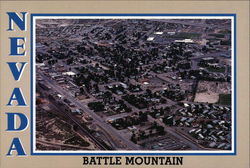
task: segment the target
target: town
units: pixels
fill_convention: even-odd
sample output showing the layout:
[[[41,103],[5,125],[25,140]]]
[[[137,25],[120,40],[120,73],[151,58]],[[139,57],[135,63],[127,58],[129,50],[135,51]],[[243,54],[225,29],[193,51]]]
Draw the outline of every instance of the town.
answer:
[[[161,150],[165,151],[182,150],[231,150],[232,134],[232,88],[231,19],[116,19],[36,19],[36,150]]]

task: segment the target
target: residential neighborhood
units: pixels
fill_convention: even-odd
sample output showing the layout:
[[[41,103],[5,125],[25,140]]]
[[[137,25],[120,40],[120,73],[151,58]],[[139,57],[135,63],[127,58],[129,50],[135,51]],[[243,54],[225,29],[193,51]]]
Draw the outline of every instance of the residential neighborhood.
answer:
[[[233,68],[231,19],[150,19],[144,18],[132,19],[88,19],[36,19],[36,141],[36,150],[160,150],[164,151],[201,150],[232,150],[232,141],[233,89]]]

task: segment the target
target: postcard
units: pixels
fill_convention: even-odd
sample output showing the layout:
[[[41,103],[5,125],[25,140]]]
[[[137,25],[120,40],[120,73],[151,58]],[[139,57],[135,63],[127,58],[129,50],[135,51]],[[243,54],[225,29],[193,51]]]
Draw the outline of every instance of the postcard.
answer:
[[[158,1],[17,1],[1,1],[1,118],[0,146],[1,156],[0,168],[18,167],[23,168],[43,168],[113,167],[189,167],[205,168],[224,167],[233,167],[246,168],[249,164],[249,10],[249,1]]]

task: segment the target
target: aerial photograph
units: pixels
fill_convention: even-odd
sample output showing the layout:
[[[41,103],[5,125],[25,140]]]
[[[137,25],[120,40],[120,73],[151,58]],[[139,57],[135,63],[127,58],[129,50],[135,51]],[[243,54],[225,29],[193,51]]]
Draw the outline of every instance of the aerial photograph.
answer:
[[[232,141],[233,87],[232,24],[232,19],[203,19],[196,18],[192,19],[182,18],[173,19],[155,18],[95,18],[41,19],[37,18],[35,24],[35,66],[36,70],[35,97],[35,150],[40,151],[106,151],[111,150],[120,151],[230,151],[233,147]]]

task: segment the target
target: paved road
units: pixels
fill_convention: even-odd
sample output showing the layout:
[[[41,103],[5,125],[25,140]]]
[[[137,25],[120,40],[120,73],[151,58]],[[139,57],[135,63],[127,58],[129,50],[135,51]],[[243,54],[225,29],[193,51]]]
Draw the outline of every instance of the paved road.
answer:
[[[80,146],[73,145],[60,143],[52,142],[50,142],[42,140],[37,139],[37,142],[43,144],[43,145],[47,145],[53,147],[59,147],[59,148],[63,147],[70,148],[74,148],[80,150],[78,149],[87,150],[91,150],[89,148]]]
[[[153,21],[151,20],[156,21],[162,22],[169,23],[179,24],[192,26],[203,27],[216,28],[220,27],[218,28],[228,28],[228,26],[226,25],[219,25],[207,24],[203,22],[198,23],[200,22],[198,22],[194,23],[186,21],[182,21],[173,19],[164,19],[166,20],[160,19],[151,19],[149,20]]]
[[[169,127],[168,127],[162,122],[158,120],[153,118],[152,116],[148,115],[148,120],[153,123],[155,121],[160,125],[164,127],[165,131],[175,137],[181,140],[183,140],[184,143],[188,145],[194,150],[199,150],[201,149],[196,143],[192,142],[193,141],[189,139],[185,136],[181,134],[176,132],[173,128]],[[133,112],[137,112],[142,111],[144,110],[139,110],[131,105],[129,103],[125,102],[127,106],[133,109]],[[123,117],[130,114],[122,113],[120,113],[122,114],[118,114],[114,116],[109,117],[112,118],[118,118]],[[117,98],[121,98],[115,94],[113,95]]]
[[[156,119],[155,119],[149,115],[148,116],[148,120],[152,122],[156,121],[160,126],[163,126],[166,132],[169,133],[174,136],[180,140],[181,140],[186,144],[192,148],[192,150],[200,150],[201,148],[196,144],[187,139],[185,136],[181,135],[174,130],[173,128],[169,127],[168,127],[162,122]]]
[[[71,121],[73,121],[79,128],[79,133],[84,136],[87,136],[92,139],[93,143],[94,141],[96,146],[97,144],[100,148],[101,149],[106,150],[110,150],[114,148],[106,146],[103,144],[98,140],[82,126],[82,125],[75,116],[73,116],[70,112],[66,111],[65,110],[63,106],[59,106],[55,103],[57,102],[52,102],[50,105],[55,108],[59,110],[57,111],[61,111],[65,112],[63,114],[67,117],[71,119]]]
[[[38,72],[40,76],[46,81],[49,86],[59,93],[65,96],[66,98],[77,106],[85,112],[89,114],[97,124],[108,132],[110,132],[112,136],[116,137],[118,139],[122,142],[127,145],[127,149],[132,150],[138,150],[142,148],[140,146],[135,144],[129,140],[120,135],[118,131],[114,128],[108,124],[99,116],[94,112],[90,110],[89,110],[87,106],[82,104],[82,103],[73,97],[71,96],[70,92],[61,87],[55,82],[43,74]]]

